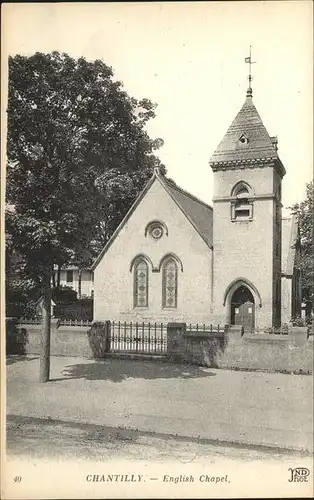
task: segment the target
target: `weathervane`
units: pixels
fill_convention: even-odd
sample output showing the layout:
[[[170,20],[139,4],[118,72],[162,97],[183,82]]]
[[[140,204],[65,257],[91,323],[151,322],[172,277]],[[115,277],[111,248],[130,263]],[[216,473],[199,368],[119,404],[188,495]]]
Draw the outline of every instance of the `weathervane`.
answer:
[[[247,97],[252,97],[252,90],[251,83],[253,78],[251,72],[251,65],[257,62],[255,61],[252,62],[251,55],[251,45],[250,48],[250,53],[249,57],[246,57],[244,62],[249,64],[249,74],[248,78],[249,82],[249,86],[247,90]]]

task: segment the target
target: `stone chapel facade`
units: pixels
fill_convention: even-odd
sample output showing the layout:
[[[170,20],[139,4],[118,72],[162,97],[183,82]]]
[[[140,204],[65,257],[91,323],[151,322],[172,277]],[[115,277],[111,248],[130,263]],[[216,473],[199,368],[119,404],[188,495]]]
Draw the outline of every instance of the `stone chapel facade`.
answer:
[[[277,326],[288,321],[300,312],[300,276],[295,264],[298,247],[298,228],[294,218],[282,219],[281,205],[282,179],[286,172],[278,154],[276,137],[270,137],[253,103],[252,92],[249,87],[245,102],[209,161],[213,171],[214,181],[213,208],[165,178],[156,171],[126,216],[94,263],[94,321],[108,320],[168,322],[177,321],[191,323],[240,324],[249,329]]]

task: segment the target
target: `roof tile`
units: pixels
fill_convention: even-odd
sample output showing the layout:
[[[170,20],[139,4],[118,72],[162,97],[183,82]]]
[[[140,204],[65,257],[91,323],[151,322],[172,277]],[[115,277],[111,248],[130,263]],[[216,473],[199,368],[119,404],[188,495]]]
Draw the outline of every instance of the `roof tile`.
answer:
[[[176,202],[184,213],[192,223],[201,236],[211,248],[213,244],[213,208],[178,186],[170,183],[163,176],[162,181],[166,186],[172,197]]]
[[[257,159],[278,159],[277,151],[254,105],[251,97],[247,97],[244,104],[232,123],[224,137],[213,154],[210,160],[211,165],[222,162],[238,162]],[[241,142],[240,138],[243,138],[243,142]]]

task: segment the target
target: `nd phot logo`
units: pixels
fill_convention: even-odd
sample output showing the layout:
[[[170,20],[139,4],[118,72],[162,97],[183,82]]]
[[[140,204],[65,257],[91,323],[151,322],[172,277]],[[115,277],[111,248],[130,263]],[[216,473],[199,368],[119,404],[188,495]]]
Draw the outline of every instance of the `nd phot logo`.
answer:
[[[287,480],[290,482],[308,482],[308,478],[310,474],[310,470],[304,467],[298,467],[293,469],[291,468],[287,469],[290,473],[290,478]]]

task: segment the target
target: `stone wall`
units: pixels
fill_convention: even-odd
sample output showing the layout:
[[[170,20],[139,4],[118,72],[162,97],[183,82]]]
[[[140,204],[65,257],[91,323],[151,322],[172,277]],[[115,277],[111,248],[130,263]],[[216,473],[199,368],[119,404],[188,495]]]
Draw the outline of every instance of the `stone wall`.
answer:
[[[218,332],[209,333],[195,332],[187,333],[184,323],[174,324],[168,324],[167,336],[168,340],[168,358],[177,362],[185,362],[215,368],[277,371],[313,373],[313,368],[314,336],[308,337],[306,328],[291,328],[288,335],[251,334],[242,336],[241,328],[233,329],[226,327],[224,333]]]
[[[295,327],[290,329],[288,335],[262,334],[246,334],[242,336],[241,327],[231,329],[226,326],[224,331],[210,333],[206,332],[186,332],[186,323],[169,323],[167,330],[167,357],[169,361],[188,363],[215,368],[277,371],[313,373],[314,335],[308,336],[306,328]],[[89,358],[104,357],[109,350],[107,331],[94,331],[93,335],[88,334],[90,327],[61,326],[57,328],[57,324],[53,322],[51,336],[51,355],[64,356],[77,356]],[[41,338],[41,325],[18,325],[27,332],[27,339],[25,347],[25,354],[40,354]]]
[[[72,326],[62,326],[58,328],[56,322],[52,322],[51,335],[51,355],[66,356],[80,356],[90,358],[94,357],[87,332],[89,331],[90,327]],[[27,342],[25,348],[26,354],[40,354],[41,346],[41,325],[20,324],[19,327],[25,329],[27,333]]]

